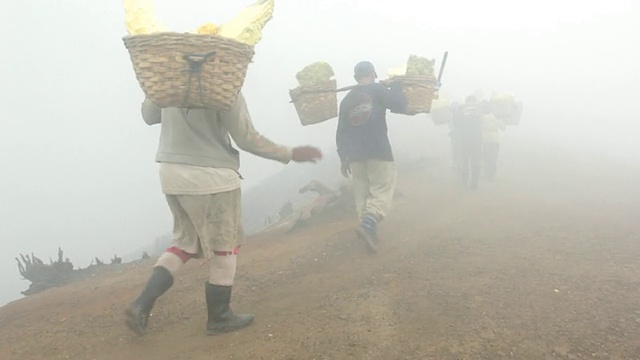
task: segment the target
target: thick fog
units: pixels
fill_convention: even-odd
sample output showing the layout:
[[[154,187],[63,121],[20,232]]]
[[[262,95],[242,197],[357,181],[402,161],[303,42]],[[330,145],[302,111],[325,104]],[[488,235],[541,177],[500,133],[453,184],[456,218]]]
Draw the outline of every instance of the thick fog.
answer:
[[[334,156],[335,119],[316,126],[301,127],[287,91],[296,86],[295,73],[313,61],[326,60],[334,67],[339,86],[351,85],[353,64],[362,59],[373,61],[383,79],[388,68],[402,66],[411,53],[437,59],[437,68],[445,51],[449,52],[440,96],[454,101],[480,89],[488,97],[492,91],[511,92],[525,105],[521,125],[509,128],[504,137],[539,138],[587,153],[603,153],[633,162],[640,160],[637,137],[640,132],[640,101],[639,4],[633,0],[591,1],[557,1],[455,0],[438,2],[349,0],[318,1],[277,1],[273,19],[267,24],[246,78],[244,90],[256,128],[274,140],[287,145],[310,144],[320,145],[327,155]],[[76,266],[87,266],[96,255],[106,261],[114,255],[129,255],[171,230],[171,218],[159,186],[155,154],[160,128],[146,126],[140,118],[140,104],[144,97],[133,72],[129,55],[120,38],[126,35],[122,1],[42,0],[3,0],[0,10],[0,92],[1,104],[0,159],[0,207],[2,250],[0,257],[0,305],[20,297],[28,282],[20,280],[14,256],[33,252],[45,260],[56,255],[59,245]],[[204,22],[222,23],[253,1],[245,0],[154,0],[157,15],[172,31],[191,31]],[[403,117],[391,139],[394,144],[403,144],[402,134],[411,134],[412,143],[419,143],[421,131],[445,137],[447,128],[432,125],[429,115]],[[243,154],[241,172],[245,178],[244,190],[284,168],[281,164]]]

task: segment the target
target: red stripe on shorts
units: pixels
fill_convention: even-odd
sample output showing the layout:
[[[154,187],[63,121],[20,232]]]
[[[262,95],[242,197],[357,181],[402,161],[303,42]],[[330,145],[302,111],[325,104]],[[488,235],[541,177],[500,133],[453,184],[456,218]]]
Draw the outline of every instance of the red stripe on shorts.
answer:
[[[214,255],[220,256],[237,255],[239,251],[239,247],[241,246],[238,246],[233,249],[234,250],[228,251],[213,251],[214,253]]]
[[[167,252],[174,254],[179,257],[182,261],[184,263],[185,263],[192,258],[196,256],[195,254],[191,254],[183,250],[176,247],[177,246],[174,246],[167,248],[166,251]]]

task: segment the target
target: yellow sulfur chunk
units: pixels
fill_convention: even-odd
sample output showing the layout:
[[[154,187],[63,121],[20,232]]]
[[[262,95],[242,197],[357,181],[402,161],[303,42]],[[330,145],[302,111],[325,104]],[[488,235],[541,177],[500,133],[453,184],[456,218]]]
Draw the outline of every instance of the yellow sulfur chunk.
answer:
[[[262,39],[262,30],[267,22],[272,18],[274,4],[274,0],[258,0],[253,4],[242,10],[242,12],[228,22],[220,26],[218,33],[219,35],[239,41],[253,46]]]
[[[407,67],[405,66],[407,65],[399,67],[391,68],[388,69],[387,74],[389,77],[396,76],[403,76],[407,73],[406,72]]]
[[[274,6],[274,0],[257,0],[256,2],[242,10],[238,15],[228,22],[219,27],[212,23],[207,23],[197,28],[196,33],[201,34],[215,34],[242,42],[252,46],[261,40],[263,28],[272,17]],[[125,15],[125,23],[127,32],[131,35],[149,34],[168,31],[155,15],[154,8],[151,0],[123,0]]]
[[[434,71],[435,59],[430,59],[423,57],[411,54],[407,62],[406,75],[417,75],[421,76],[426,75],[433,75]]]
[[[166,29],[155,15],[154,8],[151,0],[123,0],[125,15],[125,25],[127,30],[130,35],[148,34],[167,31]]]
[[[208,23],[204,24],[199,27],[198,28],[196,32],[199,34],[209,34],[213,35],[217,34],[219,29],[218,26],[212,23]]]
[[[307,87],[329,81],[335,75],[334,71],[330,65],[326,62],[322,61],[318,61],[311,64],[307,66],[297,73],[296,77],[301,87]]]

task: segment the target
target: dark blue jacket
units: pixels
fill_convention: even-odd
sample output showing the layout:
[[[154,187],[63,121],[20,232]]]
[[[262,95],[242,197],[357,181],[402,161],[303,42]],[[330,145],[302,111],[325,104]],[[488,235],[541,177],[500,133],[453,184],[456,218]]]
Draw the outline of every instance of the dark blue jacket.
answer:
[[[358,86],[350,91],[340,103],[338,128],[336,134],[337,151],[342,162],[366,161],[372,159],[387,161],[394,161],[393,154],[387,133],[386,113],[387,109],[395,113],[404,113],[406,106],[406,100],[399,84],[391,84],[390,89],[379,83],[372,83]]]
[[[457,137],[462,144],[478,144],[482,142],[482,122],[481,117],[486,114],[490,113],[491,109],[487,101],[471,103],[465,103],[461,105],[454,111],[453,126]]]

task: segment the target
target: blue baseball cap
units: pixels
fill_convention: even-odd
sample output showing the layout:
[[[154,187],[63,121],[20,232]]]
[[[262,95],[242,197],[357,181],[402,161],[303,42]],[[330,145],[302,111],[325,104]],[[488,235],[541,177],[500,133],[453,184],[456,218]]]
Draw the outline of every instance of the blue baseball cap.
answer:
[[[357,63],[354,68],[354,75],[355,77],[359,77],[368,75],[372,73],[377,77],[377,73],[376,73],[374,65],[369,61],[362,61],[358,63]]]

